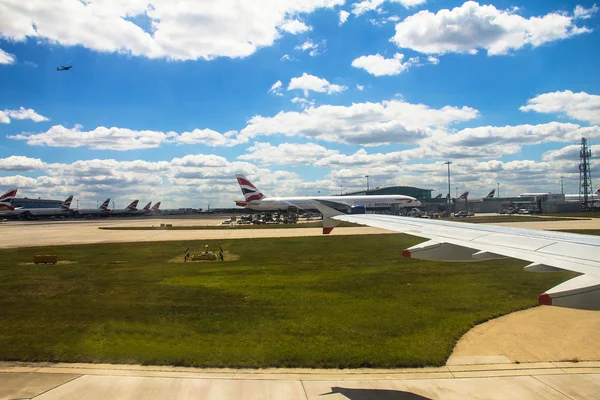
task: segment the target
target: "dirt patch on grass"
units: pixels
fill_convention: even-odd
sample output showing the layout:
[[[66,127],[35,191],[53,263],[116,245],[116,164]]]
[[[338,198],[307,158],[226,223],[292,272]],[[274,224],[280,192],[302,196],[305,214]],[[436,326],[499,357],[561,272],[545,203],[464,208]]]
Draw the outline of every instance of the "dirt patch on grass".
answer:
[[[59,260],[56,264],[52,264],[50,263],[46,264],[42,263],[37,264],[33,262],[21,262],[17,264],[19,265],[25,266],[36,265],[62,265],[75,264],[79,262],[75,260]]]

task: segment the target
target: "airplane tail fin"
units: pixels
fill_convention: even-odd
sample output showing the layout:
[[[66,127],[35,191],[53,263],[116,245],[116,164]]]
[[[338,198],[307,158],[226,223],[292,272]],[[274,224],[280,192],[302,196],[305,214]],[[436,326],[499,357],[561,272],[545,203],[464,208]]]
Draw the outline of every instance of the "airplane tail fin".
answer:
[[[244,175],[240,174],[236,174],[237,181],[245,197],[246,203],[255,200],[260,200],[267,197],[259,191]]]
[[[66,210],[70,210],[71,203],[73,198],[73,195],[70,195],[61,205],[61,209]]]
[[[440,194],[439,194],[434,198],[438,199],[436,198],[441,198],[442,196],[441,192]]]
[[[127,207],[128,210],[136,210],[138,205],[139,201],[140,200],[136,199],[129,205]]]
[[[495,194],[496,189],[492,189],[486,196],[486,198],[493,198]]]
[[[467,191],[463,193],[457,198],[460,199],[467,199],[469,194],[469,191]]]
[[[600,187],[592,194],[596,195],[600,195]],[[0,199],[1,201],[1,197]]]
[[[157,202],[151,209],[151,210],[156,211],[158,211],[160,208],[161,202]]]
[[[149,211],[151,206],[152,202],[149,202],[143,209],[143,210],[148,211]]]
[[[1,196],[0,197],[0,202],[8,202],[12,200],[16,196],[18,189],[16,188],[14,188],[9,190]]]
[[[105,200],[99,208],[99,209],[103,210],[107,210],[110,202],[110,198],[109,198]]]

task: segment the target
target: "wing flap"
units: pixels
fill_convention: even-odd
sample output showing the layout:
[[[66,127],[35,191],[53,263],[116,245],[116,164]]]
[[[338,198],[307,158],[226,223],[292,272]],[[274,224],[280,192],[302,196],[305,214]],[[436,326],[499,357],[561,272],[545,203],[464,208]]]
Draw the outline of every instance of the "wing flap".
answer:
[[[600,279],[590,276],[582,275],[564,282],[547,291],[539,296],[539,303],[543,305],[550,305],[562,307],[592,310],[600,310]]]

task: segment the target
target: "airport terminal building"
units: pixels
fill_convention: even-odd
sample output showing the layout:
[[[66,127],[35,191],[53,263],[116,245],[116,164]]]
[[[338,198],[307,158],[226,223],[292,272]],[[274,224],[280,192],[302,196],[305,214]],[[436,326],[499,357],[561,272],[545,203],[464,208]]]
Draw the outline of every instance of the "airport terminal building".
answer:
[[[59,208],[64,201],[65,200],[50,200],[38,198],[39,199],[23,198],[14,198],[11,204],[16,208],[29,208],[27,209],[36,208]]]

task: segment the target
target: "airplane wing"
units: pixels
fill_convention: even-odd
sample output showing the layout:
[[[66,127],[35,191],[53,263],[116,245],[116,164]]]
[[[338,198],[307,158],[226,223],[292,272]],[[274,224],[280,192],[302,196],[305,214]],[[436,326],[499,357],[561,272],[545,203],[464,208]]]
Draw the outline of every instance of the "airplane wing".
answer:
[[[430,240],[402,251],[403,256],[417,259],[453,261],[475,261],[510,257],[531,262],[524,269],[528,271],[541,272],[568,270],[582,274],[546,291],[538,297],[539,304],[593,310],[600,310],[600,237],[596,236],[496,226],[385,215],[367,214],[345,214],[321,202],[316,202],[315,207],[319,209],[323,215],[324,234],[330,231],[339,221],[343,221],[380,228],[425,238]]]

